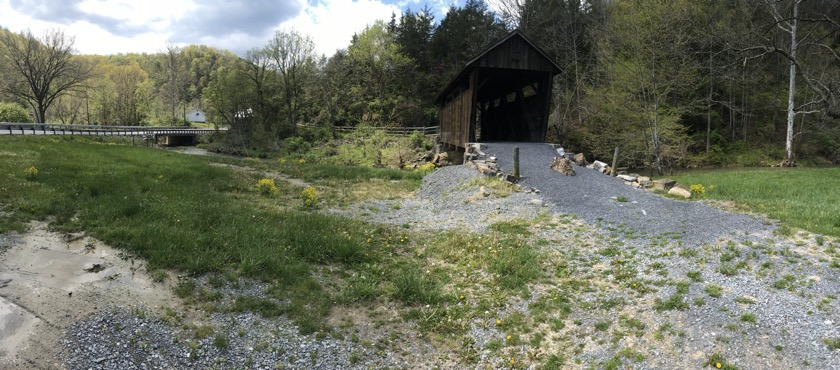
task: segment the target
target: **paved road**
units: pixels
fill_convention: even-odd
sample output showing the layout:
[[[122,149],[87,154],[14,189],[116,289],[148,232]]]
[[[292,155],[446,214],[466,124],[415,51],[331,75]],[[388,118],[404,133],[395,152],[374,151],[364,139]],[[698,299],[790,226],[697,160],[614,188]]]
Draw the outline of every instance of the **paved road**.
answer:
[[[675,200],[626,185],[620,180],[583,167],[575,166],[576,176],[565,176],[550,169],[550,163],[556,153],[552,147],[546,144],[524,143],[482,143],[487,146],[484,152],[498,158],[500,168],[507,173],[512,173],[512,155],[514,147],[520,147],[520,160],[521,184],[539,189],[544,197],[557,212],[574,214],[591,223],[603,222],[627,230],[635,230],[650,237],[667,233],[678,233],[683,243],[696,245],[713,242],[722,237],[769,230],[766,220],[744,215],[725,212],[700,202]],[[629,202],[619,202],[611,197],[626,197]]]

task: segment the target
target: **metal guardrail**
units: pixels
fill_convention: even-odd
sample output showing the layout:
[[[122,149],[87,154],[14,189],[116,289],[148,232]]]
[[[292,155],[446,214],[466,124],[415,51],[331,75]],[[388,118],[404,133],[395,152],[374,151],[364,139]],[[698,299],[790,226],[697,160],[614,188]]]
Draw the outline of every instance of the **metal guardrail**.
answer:
[[[228,129],[209,129],[195,128],[180,126],[112,126],[90,125],[26,123],[0,123],[0,134],[13,134],[69,135],[114,136],[137,136],[150,135],[207,134],[219,131],[225,131]]]

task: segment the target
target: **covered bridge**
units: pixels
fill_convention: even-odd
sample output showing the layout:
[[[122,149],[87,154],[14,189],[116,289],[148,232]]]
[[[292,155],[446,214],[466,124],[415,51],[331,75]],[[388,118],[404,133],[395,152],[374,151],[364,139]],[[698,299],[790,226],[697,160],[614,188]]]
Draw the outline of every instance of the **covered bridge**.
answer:
[[[439,108],[440,140],[443,148],[463,150],[468,142],[491,141],[545,142],[553,78],[562,69],[539,48],[518,31],[514,30],[467,62],[461,71],[449,83],[436,99]]]

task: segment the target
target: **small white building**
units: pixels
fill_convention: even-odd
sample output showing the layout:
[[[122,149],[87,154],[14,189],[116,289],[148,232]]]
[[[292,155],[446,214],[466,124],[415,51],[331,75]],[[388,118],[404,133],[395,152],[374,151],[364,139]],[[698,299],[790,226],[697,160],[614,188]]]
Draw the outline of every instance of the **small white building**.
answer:
[[[197,109],[196,110],[192,110],[188,112],[187,113],[187,120],[192,123],[205,123],[206,121],[206,116],[204,111]]]

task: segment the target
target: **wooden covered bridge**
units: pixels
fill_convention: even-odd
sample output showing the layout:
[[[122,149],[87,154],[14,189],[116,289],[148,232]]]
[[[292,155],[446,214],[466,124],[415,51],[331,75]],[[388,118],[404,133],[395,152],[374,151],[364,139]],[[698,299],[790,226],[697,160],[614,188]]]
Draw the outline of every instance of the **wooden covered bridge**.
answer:
[[[538,47],[516,29],[471,59],[437,97],[439,112],[441,148],[451,150],[464,150],[467,143],[481,141],[544,142],[546,137],[553,78],[562,69]]]

